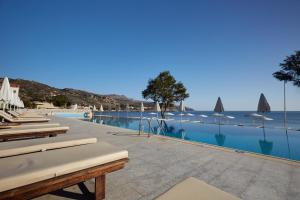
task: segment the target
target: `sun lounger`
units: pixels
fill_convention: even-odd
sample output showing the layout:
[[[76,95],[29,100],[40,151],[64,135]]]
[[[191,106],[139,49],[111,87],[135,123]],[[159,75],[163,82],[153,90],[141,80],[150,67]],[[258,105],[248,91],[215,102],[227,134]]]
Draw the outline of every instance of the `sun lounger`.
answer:
[[[7,129],[11,128],[11,126],[5,125],[0,125],[0,130],[3,129]]]
[[[11,129],[9,130],[16,129],[23,129],[28,128],[45,127],[52,127],[61,125],[58,123],[24,123],[26,124],[18,123],[8,123],[4,122],[6,123],[0,123],[0,130],[3,129]]]
[[[179,122],[183,123],[190,122],[190,120],[179,120]]]
[[[86,137],[80,136],[71,136],[67,135],[69,136],[54,137],[48,138],[41,138],[33,140],[26,140],[12,141],[8,143],[0,143],[0,158],[12,156],[16,156],[18,155],[31,153],[56,149],[70,147],[74,146],[90,144],[95,143],[97,142],[97,138]]]
[[[19,114],[14,111],[5,111],[14,117],[20,117],[20,114]]]
[[[4,115],[2,116],[8,117],[15,118],[11,113],[10,115],[10,111],[6,111],[0,110],[1,115]]]
[[[66,133],[67,130],[69,130],[69,127],[44,127],[40,128],[36,128],[16,129],[6,129],[0,130],[0,140],[4,141],[29,138],[41,137],[45,137],[47,136],[52,137],[57,135]]]
[[[105,198],[105,174],[118,170],[123,168],[128,161],[128,152],[124,150],[120,150],[109,144],[102,142],[90,144],[47,151],[2,158],[0,164],[0,200],[6,199],[21,199],[23,200],[30,199],[64,188],[81,183],[90,179],[95,178],[95,199],[99,200]]]
[[[8,113],[14,117],[19,118],[43,118],[43,116],[33,113],[26,113],[20,114],[15,111],[7,111],[7,113]]]
[[[201,200],[240,200],[240,199],[215,187],[208,184],[195,178],[191,177],[176,185],[168,191],[156,199],[157,200],[182,200],[186,199]]]
[[[10,115],[9,114],[4,112],[5,111],[0,111],[0,117],[4,118],[6,121],[16,123],[25,123],[40,122],[47,122],[51,119],[43,118],[14,118]]]
[[[191,123],[202,123],[202,121],[196,120],[195,121],[191,121]]]
[[[10,127],[13,129],[20,129],[31,128],[46,127],[51,127],[60,126],[60,124],[58,123],[24,123],[26,124],[21,124],[13,126]]]
[[[20,114],[15,111],[5,111],[7,112],[3,112],[5,113],[12,116],[16,118],[44,118],[44,116],[38,114],[33,112],[25,112],[21,114]]]
[[[4,122],[0,122],[0,129],[4,129],[11,128],[11,127],[20,125],[22,123],[18,123]]]

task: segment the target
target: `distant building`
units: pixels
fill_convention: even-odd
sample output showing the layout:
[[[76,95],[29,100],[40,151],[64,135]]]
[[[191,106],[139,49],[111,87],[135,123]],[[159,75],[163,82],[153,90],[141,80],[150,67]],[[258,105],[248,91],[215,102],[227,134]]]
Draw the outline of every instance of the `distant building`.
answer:
[[[15,93],[18,97],[19,95],[19,88],[20,86],[16,84],[12,83],[10,83],[10,86],[14,94]],[[2,82],[0,82],[0,89],[2,85]]]
[[[35,104],[37,109],[53,109],[58,108],[56,107],[51,103],[45,102],[41,102],[35,101],[34,104]]]
[[[15,96],[19,96],[19,85],[12,83],[11,82],[10,86],[12,90],[13,93],[17,95]]]

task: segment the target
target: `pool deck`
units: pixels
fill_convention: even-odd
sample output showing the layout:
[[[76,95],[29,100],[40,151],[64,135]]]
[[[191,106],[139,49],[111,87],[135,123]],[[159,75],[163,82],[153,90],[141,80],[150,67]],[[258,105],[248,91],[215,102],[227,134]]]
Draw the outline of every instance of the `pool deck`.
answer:
[[[188,142],[183,142],[176,140],[153,136],[149,138],[145,136],[138,136],[137,133],[131,130],[97,124],[76,119],[69,119],[57,117],[52,117],[51,123],[57,123],[71,127],[67,134],[77,134],[95,136],[100,140],[105,141],[124,149],[128,150],[130,160],[126,168],[107,175],[106,190],[106,199],[116,200],[120,199],[125,200],[151,200],[163,193],[176,184],[189,177],[193,176],[245,200],[281,200],[285,199],[292,200],[300,200],[300,166],[297,164],[294,165],[288,162],[281,162],[270,159],[264,159],[260,157],[228,151],[216,148],[211,148],[204,145],[194,145]],[[51,194],[36,198],[40,200],[69,199],[86,199],[78,196],[81,192],[78,186],[73,186],[58,194]],[[86,182],[87,187],[92,193],[94,189],[93,179]]]

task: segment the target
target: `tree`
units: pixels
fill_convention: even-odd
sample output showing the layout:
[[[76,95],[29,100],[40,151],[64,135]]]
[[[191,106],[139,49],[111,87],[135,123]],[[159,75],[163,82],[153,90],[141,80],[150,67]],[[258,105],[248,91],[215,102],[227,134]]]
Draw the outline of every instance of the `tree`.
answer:
[[[58,96],[53,96],[52,98],[52,102],[54,106],[63,107],[68,107],[72,104],[71,103],[65,95],[56,95]]]
[[[36,108],[36,107],[35,103],[29,100],[25,99],[23,99],[24,107],[27,108],[32,108],[30,109],[35,108]]]
[[[300,51],[296,51],[295,54],[287,57],[286,58],[283,63],[280,64],[281,70],[277,71],[278,72],[273,73],[273,76],[280,81],[283,81],[284,83],[284,126],[286,129],[286,122],[287,118],[286,113],[286,83],[289,82],[293,82],[294,85],[300,87]]]
[[[287,57],[286,58],[283,63],[280,64],[281,70],[278,71],[272,74],[277,79],[281,81],[287,82],[291,81],[296,86],[300,87],[300,51],[296,51],[295,54]]]
[[[156,78],[148,80],[148,85],[146,89],[142,92],[143,97],[146,99],[151,99],[155,102],[159,103],[161,107],[161,117],[165,119],[165,113],[168,107],[174,103],[175,102],[179,102],[189,97],[189,94],[188,94],[186,89],[182,82],[177,82],[175,78],[171,75],[169,71],[163,71]]]

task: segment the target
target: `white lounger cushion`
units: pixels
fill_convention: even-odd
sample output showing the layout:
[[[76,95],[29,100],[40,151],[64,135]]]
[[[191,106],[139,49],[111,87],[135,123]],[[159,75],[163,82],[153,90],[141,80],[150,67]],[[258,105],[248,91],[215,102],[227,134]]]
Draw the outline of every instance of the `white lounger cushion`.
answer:
[[[168,191],[156,199],[159,200],[240,200],[240,199],[215,187],[208,184],[195,178],[191,177],[176,185]]]
[[[36,118],[36,117],[40,118],[44,116],[42,116],[32,112],[31,113],[25,112],[27,113],[20,114],[15,111],[10,110],[12,111],[7,111],[8,113],[16,117],[27,117],[25,118],[30,117]]]
[[[58,149],[50,151],[40,152],[4,158],[1,159],[0,164],[0,192],[16,188],[22,186],[41,181],[92,167],[97,166],[122,159],[128,158],[128,152],[124,150],[120,150],[109,144],[102,142],[85,145],[66,148]]]
[[[95,143],[97,142],[97,138],[85,137],[79,136],[81,137],[60,136],[62,137],[43,138],[32,140],[28,140],[14,141],[7,143],[0,143],[0,158],[11,156],[15,156],[17,155],[36,152],[50,150],[61,148],[88,144]]]
[[[0,136],[3,135],[11,135],[15,134],[30,133],[46,132],[55,131],[65,131],[69,130],[69,127],[46,127],[44,128],[35,128],[31,129],[33,128],[27,129],[4,129],[0,131]]]
[[[25,123],[27,124],[15,125],[7,125],[11,128],[8,130],[21,129],[25,129],[39,127],[56,127],[61,125],[58,123]]]
[[[16,119],[11,119],[12,122],[21,122],[19,123],[26,122],[46,122],[51,120],[47,118],[18,118]]]
[[[1,110],[0,111],[0,116],[1,116],[7,120],[13,122],[41,122],[48,121],[51,119],[43,118],[13,118],[12,116],[5,112]]]

